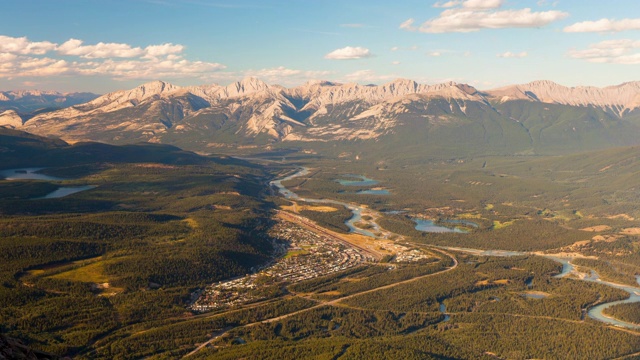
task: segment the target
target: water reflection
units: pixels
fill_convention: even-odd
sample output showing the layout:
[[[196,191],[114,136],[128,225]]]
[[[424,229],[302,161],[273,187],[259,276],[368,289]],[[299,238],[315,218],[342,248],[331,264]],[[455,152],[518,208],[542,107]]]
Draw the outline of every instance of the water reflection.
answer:
[[[39,167],[41,168],[22,168],[12,169],[0,170],[0,177],[4,178],[7,180],[38,180],[59,181],[64,179],[43,174],[37,172],[45,168]]]
[[[87,186],[69,187],[62,187],[44,196],[43,199],[47,199],[60,198],[76,193],[96,188],[96,186],[88,185]]]
[[[61,181],[67,179],[46,175],[38,172],[45,168],[39,167],[37,168],[21,168],[0,170],[0,177],[10,181],[13,180],[33,180],[56,181]],[[29,200],[42,199],[48,199],[61,198],[76,193],[92,189],[96,187],[91,185],[81,186],[61,187],[50,193],[42,197],[34,197]]]

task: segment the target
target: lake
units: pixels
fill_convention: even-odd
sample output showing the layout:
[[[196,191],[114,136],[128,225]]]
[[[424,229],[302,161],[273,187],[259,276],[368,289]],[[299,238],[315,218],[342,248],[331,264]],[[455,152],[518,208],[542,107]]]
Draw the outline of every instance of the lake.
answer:
[[[336,179],[337,182],[344,186],[373,186],[378,184],[379,182],[373,179],[370,179],[364,176],[360,175],[354,175],[348,174],[350,175],[343,175],[346,177],[353,178],[351,179]]]
[[[47,175],[39,173],[39,171],[45,168],[39,168],[23,168],[0,170],[0,176],[6,180],[33,180],[56,181],[61,181],[66,179]],[[84,186],[78,186],[60,187],[54,191],[42,197],[35,197],[30,200],[41,199],[48,199],[61,198],[76,193],[92,189],[97,186],[86,185]]]
[[[367,190],[361,190],[356,192],[356,194],[360,194],[377,195],[389,195],[390,193],[388,190],[384,189],[371,189]]]
[[[96,186],[88,185],[84,186],[70,187],[62,187],[42,197],[42,199],[47,199],[60,198],[76,193],[96,188]]]
[[[469,233],[466,230],[456,227],[453,228],[437,225],[431,220],[416,218],[411,218],[416,224],[415,229],[420,231],[434,233],[447,233],[451,232],[458,233]]]
[[[37,172],[45,168],[19,168],[17,169],[12,169],[0,170],[0,177],[4,178],[7,180],[38,180],[59,181],[64,179],[43,174]]]

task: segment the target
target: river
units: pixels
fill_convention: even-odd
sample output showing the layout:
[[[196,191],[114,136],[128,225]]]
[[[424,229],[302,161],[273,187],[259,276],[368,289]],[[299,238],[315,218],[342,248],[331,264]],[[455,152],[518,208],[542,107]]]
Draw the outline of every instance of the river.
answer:
[[[351,218],[344,223],[349,228],[350,232],[356,233],[375,238],[381,238],[375,234],[378,233],[380,229],[378,225],[374,223],[371,223],[372,227],[371,231],[359,228],[354,224],[362,220],[362,213],[365,209],[362,207],[357,205],[330,199],[314,199],[302,198],[292,191],[283,186],[281,182],[290,180],[300,176],[304,176],[309,174],[309,170],[307,168],[303,168],[295,173],[279,180],[275,180],[270,183],[273,186],[277,187],[279,191],[285,198],[295,200],[313,203],[323,203],[343,206],[350,210],[353,214]]]
[[[600,304],[589,309],[587,314],[590,318],[612,325],[632,329],[640,329],[640,325],[638,325],[613,318],[604,314],[603,310],[615,305],[627,303],[631,303],[640,302],[640,287],[629,286],[606,281],[601,279],[595,271],[591,270],[590,274],[579,273],[571,263],[572,257],[564,257],[549,255],[541,255],[562,264],[562,269],[560,273],[554,277],[559,278],[567,277],[571,273],[576,275],[575,279],[584,281],[595,282],[626,291],[631,295],[628,299],[616,301]],[[498,250],[483,250],[454,247],[441,247],[444,249],[470,253],[475,255],[490,256],[513,256],[532,255],[532,253]]]
[[[555,276],[559,278],[565,277],[572,273],[579,275],[576,279],[580,280],[600,283],[612,287],[626,291],[631,295],[628,299],[600,304],[589,309],[588,316],[593,319],[612,325],[632,329],[640,329],[640,325],[626,322],[604,315],[602,310],[618,304],[640,302],[640,287],[629,286],[614,283],[602,280],[593,270],[590,275],[578,273],[571,263],[572,257],[562,257],[550,255],[541,255],[564,265],[563,266],[561,273]],[[378,238],[373,232],[357,228],[354,223],[360,221],[364,208],[360,206],[356,205],[329,199],[312,199],[302,198],[292,191],[283,186],[282,182],[309,174],[309,168],[303,168],[295,173],[284,178],[272,181],[270,184],[278,188],[279,192],[288,199],[297,200],[314,203],[323,203],[339,205],[346,207],[354,214],[345,224],[349,227],[350,231],[371,237]],[[508,256],[531,255],[533,253],[499,250],[484,250],[454,247],[441,247],[445,249],[470,253],[477,255],[490,256]],[[374,226],[373,230],[377,233],[381,228],[374,222],[370,222]],[[371,179],[362,178],[358,181],[366,181]],[[443,314],[446,310],[441,307]]]

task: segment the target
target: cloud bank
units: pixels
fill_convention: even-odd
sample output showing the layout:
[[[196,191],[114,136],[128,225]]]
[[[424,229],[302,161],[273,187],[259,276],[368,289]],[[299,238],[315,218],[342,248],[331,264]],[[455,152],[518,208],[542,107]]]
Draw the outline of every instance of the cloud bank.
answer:
[[[434,7],[447,8],[437,17],[427,21],[418,27],[414,25],[415,20],[411,18],[400,24],[400,29],[411,31],[418,31],[426,33],[471,32],[486,29],[519,28],[532,28],[544,26],[567,17],[568,13],[554,10],[538,12],[533,11],[529,8],[519,9],[500,10],[503,4],[503,0],[468,0],[464,1],[451,1],[444,3],[436,3]]]
[[[618,32],[632,30],[640,30],[640,19],[631,19],[613,20],[604,18],[596,21],[584,21],[573,24],[564,28],[564,32],[572,32],[576,33],[589,32]]]
[[[595,63],[608,63],[632,65],[636,64],[640,64],[640,40],[621,39],[619,40],[606,40],[595,44],[591,44],[588,49],[580,50],[573,50],[568,53],[569,57],[577,59],[581,59]]]
[[[226,66],[218,63],[188,60],[184,58],[184,45],[168,43],[138,47],[123,43],[100,43],[85,45],[82,40],[72,38],[61,44],[46,41],[36,42],[24,37],[12,37],[0,35],[0,78],[42,77],[68,75],[104,76],[119,80],[142,80],[162,78],[198,77],[227,68]]]

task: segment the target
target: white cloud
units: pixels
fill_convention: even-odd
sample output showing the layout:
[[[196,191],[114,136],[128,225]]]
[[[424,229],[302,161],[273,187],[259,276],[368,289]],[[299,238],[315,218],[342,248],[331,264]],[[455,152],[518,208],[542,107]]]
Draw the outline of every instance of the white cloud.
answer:
[[[18,58],[18,56],[14,54],[8,53],[0,53],[0,64],[5,63],[11,62]]]
[[[433,6],[433,7],[438,8],[448,8],[457,6],[461,4],[463,2],[459,0],[450,0],[452,1],[444,2],[436,2]]]
[[[204,77],[208,74],[226,68],[222,64],[184,59],[181,54],[184,49],[183,45],[169,43],[157,45],[150,45],[144,48],[118,43],[100,43],[93,45],[83,45],[83,40],[71,39],[60,45],[48,41],[40,42],[33,42],[25,38],[14,38],[6,36],[0,36],[0,78],[41,77],[65,75],[105,76],[120,80],[127,79],[146,79],[196,77]],[[38,56],[48,52],[58,55],[79,56],[75,62],[65,59]]]
[[[168,43],[158,45],[150,45],[145,48],[145,57],[155,57],[172,55],[176,55],[182,53],[184,49],[183,45],[179,45]]]
[[[440,13],[438,17],[424,22],[419,28],[413,25],[415,21],[412,17],[401,24],[399,28],[409,31],[417,31],[428,33],[465,32],[478,31],[482,29],[521,28],[531,28],[544,26],[552,22],[566,18],[570,14],[559,11],[549,11],[535,12],[529,8],[519,9],[499,10],[504,0],[467,0],[459,2],[435,3],[440,7],[450,7]]]
[[[510,51],[507,51],[507,52],[496,54],[497,57],[502,58],[523,58],[528,56],[528,53],[523,51],[523,52],[518,53],[514,53]]]
[[[289,69],[283,66],[274,68],[257,70],[258,71],[250,70],[245,73],[245,76],[252,76],[260,78],[276,78],[292,76],[301,74],[302,72],[301,70]]]
[[[120,43],[106,43],[100,42],[94,45],[83,45],[83,40],[71,39],[56,48],[60,54],[78,56],[91,59],[98,58],[132,58],[141,56],[145,54],[145,51],[139,47],[131,47],[131,45]]]
[[[462,3],[463,8],[474,9],[491,9],[498,8],[502,6],[503,0],[467,0]]]
[[[399,50],[399,47],[395,46],[390,49],[390,50],[394,52]]]
[[[0,78],[5,78],[10,79],[24,77],[42,77],[60,75],[68,73],[70,72],[69,64],[64,60],[48,58],[41,58],[22,55],[16,55],[4,53],[0,53]]]
[[[564,32],[617,32],[631,30],[640,30],[640,18],[636,19],[629,19],[613,20],[604,18],[596,21],[586,21],[575,23],[564,28]]]
[[[438,57],[442,55],[443,54],[439,51],[431,51],[433,52],[429,52],[428,55],[434,57]]]
[[[416,31],[417,29],[417,27],[413,26],[415,19],[411,18],[408,19],[399,25],[399,29],[400,29],[408,31]]]
[[[471,32],[483,29],[518,28],[530,28],[543,26],[555,21],[565,18],[569,14],[558,11],[532,12],[530,8],[520,10],[486,11],[460,10],[447,10],[441,13],[438,18],[426,22],[420,26],[419,31],[429,33],[462,32]]]
[[[307,79],[315,80],[319,79],[323,79],[330,75],[334,74],[334,72],[333,71],[321,70],[311,70],[307,71],[304,71],[303,74]]]
[[[365,58],[373,56],[369,49],[361,47],[354,47],[348,46],[343,48],[337,49],[325,55],[324,59],[341,60],[348,60]]]
[[[366,69],[368,70],[359,70],[349,74],[345,75],[345,78],[351,80],[349,81],[365,80],[369,80],[375,77],[376,76],[374,71],[372,70]]]
[[[399,61],[394,61],[393,60],[392,65],[399,65],[402,63]]]
[[[571,58],[582,59],[590,62],[599,63],[633,64],[640,64],[640,40],[621,39],[619,40],[607,40],[595,44],[591,44],[588,49],[582,50],[571,50],[568,54]]]
[[[118,60],[108,59],[101,62],[80,63],[78,62],[74,63],[75,71],[83,75],[99,75],[108,76],[118,80],[129,80],[138,79],[143,80],[165,78],[163,79],[188,77],[203,77],[210,73],[224,69],[226,66],[220,64],[197,61],[194,62],[182,59],[177,61],[173,60]]]
[[[47,41],[41,42],[32,42],[26,37],[22,37],[18,38],[0,35],[0,53],[8,53],[26,55],[32,54],[35,55],[43,55],[56,48],[56,44]]]

